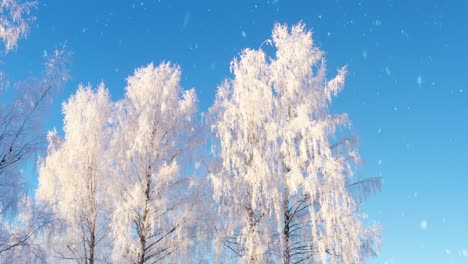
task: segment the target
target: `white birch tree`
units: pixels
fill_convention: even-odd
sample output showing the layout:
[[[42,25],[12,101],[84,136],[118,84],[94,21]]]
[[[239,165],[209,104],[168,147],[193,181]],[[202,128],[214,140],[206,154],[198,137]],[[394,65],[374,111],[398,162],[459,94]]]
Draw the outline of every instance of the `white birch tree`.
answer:
[[[363,226],[358,199],[364,192],[379,189],[379,182],[376,178],[353,183],[352,168],[359,158],[350,140],[336,141],[337,130],[348,128],[349,122],[346,114],[332,114],[329,109],[332,98],[342,89],[347,68],[341,68],[333,79],[327,81],[325,60],[322,51],[314,45],[310,32],[301,23],[290,28],[277,24],[273,30],[272,41],[267,41],[277,49],[274,58],[268,57],[263,50],[244,50],[239,58],[231,62],[234,79],[225,81],[218,89],[215,105],[210,110],[214,119],[212,127],[219,141],[219,146],[214,154],[220,158],[219,167],[210,176],[213,183],[215,200],[219,203],[219,215],[222,220],[217,243],[220,253],[247,263],[262,263],[273,262],[294,263],[314,262],[321,263],[360,263],[372,253],[378,239],[378,228],[367,228]]]
[[[222,222],[218,235],[218,243],[222,243],[233,253],[247,263],[258,263],[267,261],[267,256],[270,251],[271,236],[268,229],[271,225],[267,217],[273,209],[273,199],[265,199],[265,195],[274,189],[274,175],[268,173],[271,161],[263,156],[270,154],[268,138],[273,128],[267,127],[272,124],[265,121],[271,118],[272,91],[268,84],[267,60],[264,53],[260,51],[244,50],[241,60],[234,60],[231,65],[235,76],[234,80],[225,82],[219,87],[214,108],[210,109],[216,118],[213,126],[220,141],[219,153],[214,153],[221,158],[220,168],[211,175],[214,188],[214,196],[219,204],[219,215]]]
[[[108,90],[101,84],[95,91],[89,86],[80,86],[75,94],[63,105],[64,121],[64,139],[60,137],[57,132],[51,132],[49,136],[49,146],[47,157],[39,162],[39,184],[36,196],[38,201],[49,206],[60,221],[47,246],[50,250],[50,260],[72,260],[78,263],[85,263],[90,264],[107,260],[109,250],[104,245],[108,237],[108,220],[110,213],[109,190],[112,180],[106,153],[108,150],[110,134],[111,103]]]
[[[152,263],[161,262],[181,254],[190,241],[189,222],[190,212],[194,202],[189,199],[187,188],[192,184],[185,174],[183,158],[194,142],[193,138],[195,133],[194,122],[197,98],[194,89],[184,91],[180,86],[180,68],[167,62],[156,67],[152,64],[138,69],[128,79],[125,98],[119,104],[118,119],[113,146],[115,153],[116,175],[120,176],[116,207],[112,219],[113,239],[114,245],[113,258],[115,263]]]

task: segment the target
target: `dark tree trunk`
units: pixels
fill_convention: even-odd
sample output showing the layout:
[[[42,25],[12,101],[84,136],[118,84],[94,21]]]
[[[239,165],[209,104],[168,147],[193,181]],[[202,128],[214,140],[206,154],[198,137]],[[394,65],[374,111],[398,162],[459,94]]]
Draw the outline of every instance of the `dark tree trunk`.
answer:
[[[145,194],[146,198],[145,202],[145,206],[143,210],[143,217],[139,234],[140,240],[140,253],[138,261],[138,264],[143,264],[146,260],[147,254],[147,250],[146,246],[147,242],[147,220],[149,212],[148,207],[150,202],[151,182],[151,174],[152,173],[148,172],[146,178],[146,185]],[[151,171],[151,166],[149,166],[148,170]]]
[[[283,250],[284,254],[283,257],[283,263],[285,264],[289,264],[291,261],[291,254],[289,245],[290,237],[290,231],[291,217],[289,207],[289,188],[286,183],[283,205],[284,217],[283,243]]]

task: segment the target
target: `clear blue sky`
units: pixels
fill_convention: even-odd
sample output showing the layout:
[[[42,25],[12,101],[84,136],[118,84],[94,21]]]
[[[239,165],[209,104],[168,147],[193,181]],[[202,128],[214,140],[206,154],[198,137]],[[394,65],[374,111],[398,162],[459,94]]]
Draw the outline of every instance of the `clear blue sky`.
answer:
[[[183,87],[198,89],[201,110],[206,111],[213,101],[216,87],[229,73],[229,61],[244,48],[258,48],[270,35],[274,22],[294,24],[301,20],[313,30],[316,43],[326,52],[330,74],[343,65],[348,65],[350,73],[344,91],[334,102],[332,110],[336,112],[348,112],[353,123],[353,131],[361,138],[360,152],[364,161],[357,173],[366,177],[383,176],[385,180],[382,192],[370,199],[364,209],[371,220],[384,226],[383,243],[380,256],[369,263],[468,263],[468,0],[436,1],[324,1],[303,0],[237,1],[171,1],[167,0],[113,1],[109,0],[51,1],[42,0],[34,14],[37,18],[28,40],[21,41],[17,50],[2,59],[9,75],[14,79],[39,71],[43,55],[64,42],[73,52],[71,72],[72,80],[62,92],[48,115],[47,128],[61,127],[60,102],[76,89],[79,82],[96,84],[103,80],[111,90],[114,99],[120,99],[124,93],[125,79],[138,66],[169,60],[182,66]]]

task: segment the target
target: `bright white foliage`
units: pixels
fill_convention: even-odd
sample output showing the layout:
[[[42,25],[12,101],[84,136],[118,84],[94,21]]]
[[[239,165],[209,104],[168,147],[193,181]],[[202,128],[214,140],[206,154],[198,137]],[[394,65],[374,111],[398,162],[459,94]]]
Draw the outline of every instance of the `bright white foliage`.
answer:
[[[63,105],[64,121],[64,136],[63,140],[55,131],[50,133],[48,138],[49,146],[47,157],[39,163],[39,184],[36,196],[37,200],[50,206],[52,210],[64,224],[63,232],[55,235],[52,240],[53,256],[57,258],[68,257],[76,258],[82,262],[89,257],[93,232],[95,236],[94,254],[96,258],[103,259],[102,255],[96,257],[98,244],[106,235],[106,217],[109,213],[109,187],[112,181],[105,154],[109,145],[110,129],[110,114],[112,106],[108,91],[102,83],[95,91],[89,86],[80,86],[77,92]]]
[[[347,141],[335,149],[332,141],[337,129],[348,125],[347,114],[334,115],[329,112],[328,105],[343,86],[347,68],[340,69],[337,76],[327,82],[325,61],[322,51],[314,46],[310,31],[305,30],[303,23],[289,28],[284,25],[276,25],[273,31],[272,43],[276,49],[275,58],[269,58],[263,50],[244,50],[239,58],[231,62],[234,79],[225,81],[218,89],[216,101],[211,111],[215,119],[212,128],[219,139],[219,148],[215,154],[220,157],[221,163],[218,169],[210,175],[214,189],[214,199],[219,202],[219,215],[222,220],[222,230],[217,232],[220,253],[227,252],[227,256],[238,255],[240,261],[254,263],[278,262],[288,258],[288,263],[295,263],[303,260],[321,263],[360,263],[376,234],[362,226],[356,200],[349,194],[347,186],[352,175],[349,168],[356,160],[357,155]],[[285,240],[286,212],[290,218],[289,240]]]
[[[0,39],[4,44],[6,53],[14,49],[17,45],[18,40],[25,37],[29,33],[30,23],[35,20],[35,17],[29,15],[31,9],[36,6],[37,2],[23,2],[16,0],[0,0]]]
[[[190,161],[189,152],[198,146],[202,129],[196,126],[197,97],[194,89],[184,91],[180,86],[181,73],[179,67],[168,62],[155,66],[151,64],[138,69],[128,78],[125,97],[117,103],[112,103],[107,89],[102,84],[95,90],[83,86],[63,105],[64,121],[64,138],[55,131],[49,133],[47,157],[39,162],[39,184],[36,199],[51,209],[58,221],[50,236],[42,236],[36,241],[47,242],[48,261],[72,259],[80,263],[109,262],[120,263],[192,262],[212,261],[210,248],[204,242],[215,236],[216,262],[232,262],[233,258],[242,263],[360,263],[373,252],[378,241],[378,228],[366,228],[362,223],[359,201],[380,185],[377,179],[359,181],[353,180],[352,167],[360,160],[352,141],[336,139],[349,127],[347,114],[330,114],[329,105],[345,83],[346,67],[339,69],[337,75],[329,80],[326,75],[326,64],[321,50],[314,46],[311,32],[306,30],[302,23],[291,27],[276,25],[270,42],[276,49],[276,56],[270,57],[262,50],[246,49],[230,66],[235,77],[219,86],[214,106],[210,109],[211,127],[216,136],[212,151],[215,166],[207,166],[210,162],[199,155],[194,168],[184,166]],[[56,83],[61,83],[60,76],[66,76],[60,51],[48,64],[47,76]],[[201,163],[209,170],[215,202],[211,203],[204,179],[188,176],[199,172]],[[10,241],[10,236],[21,233],[4,225],[0,231],[8,229],[11,235],[0,234],[0,240]],[[39,95],[46,94],[54,82],[43,82]],[[28,245],[24,249],[44,253],[41,248]],[[9,252],[9,256],[18,255],[22,251],[20,247]],[[44,214],[44,226],[50,223],[49,215]],[[34,223],[31,213],[23,222]],[[29,252],[23,261],[31,261]],[[211,212],[215,203],[217,215]]]
[[[151,64],[136,70],[133,76],[129,76],[125,97],[118,105],[116,133],[113,142],[116,173],[119,177],[115,209],[112,219],[112,228],[114,245],[113,262],[151,263],[163,261],[168,254],[176,255],[175,250],[186,246],[190,239],[185,231],[186,219],[191,211],[185,188],[188,183],[185,176],[181,174],[182,156],[192,143],[193,125],[197,99],[194,89],[183,91],[180,86],[180,68],[169,63],[163,63],[156,67]]]

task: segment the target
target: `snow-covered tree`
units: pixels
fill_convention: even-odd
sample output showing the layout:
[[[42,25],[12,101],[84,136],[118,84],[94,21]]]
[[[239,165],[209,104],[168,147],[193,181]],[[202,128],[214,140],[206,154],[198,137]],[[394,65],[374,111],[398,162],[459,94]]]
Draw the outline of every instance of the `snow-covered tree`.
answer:
[[[44,145],[46,132],[40,132],[41,116],[41,112],[69,77],[68,72],[66,67],[68,55],[63,48],[62,50],[57,50],[50,56],[46,57],[45,70],[45,74],[40,78],[33,78],[15,83],[17,91],[2,91],[7,94],[1,94],[0,101],[0,218],[11,212],[15,212],[17,202],[21,197],[24,191],[20,165],[34,154]]]
[[[35,17],[30,15],[30,10],[36,6],[37,2],[26,1],[10,0],[0,0],[0,40],[4,45],[5,53],[7,53],[15,48],[19,39],[26,37],[29,32],[31,22],[35,20]]]
[[[19,165],[37,151],[44,141],[45,133],[37,133],[40,122],[40,110],[51,101],[52,97],[68,78],[67,63],[68,53],[64,48],[56,51],[51,55],[46,57],[44,75],[40,78],[32,78],[25,81],[13,82],[8,79],[8,73],[0,69],[0,218],[5,219],[6,215],[15,211],[17,202],[21,199],[24,190]],[[29,31],[30,24],[35,18],[29,15],[30,9],[36,6],[36,2],[24,2],[13,0],[0,0],[0,41],[5,47],[5,52],[9,52],[16,47],[19,39],[26,36]],[[17,89],[10,89],[12,85]]]
[[[113,144],[116,174],[120,177],[116,206],[112,219],[113,239],[113,258],[115,263],[153,263],[166,260],[168,256],[177,257],[181,249],[187,246],[191,239],[188,221],[193,203],[189,198],[187,189],[192,183],[187,177],[183,157],[192,146],[194,137],[197,130],[194,126],[197,99],[194,89],[184,91],[180,86],[180,68],[169,63],[163,63],[156,67],[152,64],[138,69],[128,79],[125,98],[119,103],[116,130]]]
[[[28,249],[30,253],[38,250],[31,251],[28,247],[32,245],[30,239],[35,237],[36,233],[49,222],[44,220],[46,215],[42,209],[34,208],[34,217],[29,218],[30,222],[18,223],[17,212],[21,215],[29,214],[36,205],[32,201],[30,207],[22,206],[18,207],[18,203],[27,199],[26,186],[22,173],[24,164],[34,158],[36,153],[44,147],[46,133],[42,129],[43,112],[54,96],[69,77],[67,67],[68,53],[64,48],[56,51],[46,58],[44,74],[39,78],[32,78],[25,81],[16,82],[12,90],[9,86],[9,82],[4,72],[0,72],[0,194],[0,258]]]
[[[25,81],[12,82],[8,78],[8,73],[0,69],[0,262],[7,263],[13,259],[17,262],[26,263],[36,263],[43,260],[44,254],[43,249],[36,242],[38,235],[53,223],[52,219],[44,206],[38,205],[27,196],[25,184],[22,173],[22,167],[26,161],[33,159],[39,150],[43,149],[46,133],[41,130],[42,112],[53,97],[69,78],[67,66],[69,54],[64,47],[55,51],[46,57],[44,74],[39,78],[31,78]],[[30,11],[37,6],[37,2],[16,0],[0,0],[0,31],[1,53],[7,54],[16,48],[19,40],[27,37],[31,24],[36,18],[30,15]]]
[[[343,88],[347,68],[341,68],[333,79],[327,80],[323,52],[314,45],[310,32],[301,23],[290,28],[277,24],[273,31],[272,40],[268,42],[276,48],[276,55],[270,59],[263,50],[244,50],[239,58],[232,62],[233,79],[225,81],[218,89],[215,105],[210,109],[213,119],[213,127],[220,144],[214,153],[220,160],[219,165],[210,176],[214,189],[214,198],[219,204],[220,228],[217,232],[218,251],[229,257],[236,257],[244,262],[251,263],[281,262],[286,263],[318,262],[323,263],[361,263],[366,256],[371,254],[378,239],[378,228],[366,228],[363,224],[358,199],[362,195],[379,187],[379,181],[374,179],[353,182],[352,167],[359,159],[351,140],[338,140],[336,134],[350,125],[346,114],[334,114],[329,111],[330,100]]]
[[[267,126],[272,124],[266,121],[273,118],[268,106],[272,104],[272,92],[268,84],[267,61],[262,51],[244,50],[241,61],[233,61],[232,66],[236,78],[231,81],[226,81],[219,87],[214,108],[210,109],[216,118],[213,125],[220,142],[219,153],[214,153],[221,158],[220,168],[211,175],[214,188],[214,197],[219,203],[219,214],[221,221],[221,228],[217,232],[219,237],[217,243],[221,243],[247,263],[257,263],[266,261],[265,257],[270,250],[268,245],[272,242],[269,229],[271,225],[266,217],[272,209],[274,199],[265,199],[265,195],[274,189],[274,175],[269,174],[271,159],[267,159],[263,156],[271,154],[270,147],[268,140],[274,129]]]
[[[50,207],[59,221],[60,230],[53,233],[49,244],[51,259],[73,260],[79,263],[93,263],[106,260],[109,249],[104,245],[108,237],[108,221],[110,213],[109,191],[111,186],[112,180],[109,168],[110,164],[106,158],[109,145],[111,113],[112,106],[107,89],[101,84],[95,91],[89,86],[80,86],[76,93],[63,105],[64,121],[64,139],[60,138],[57,132],[51,132],[48,137],[49,145],[47,157],[39,162],[39,184],[36,195],[38,201]]]
[[[68,72],[66,68],[68,55],[62,48],[46,58],[45,73],[42,77],[15,83],[16,91],[10,89],[11,83],[4,71],[0,71],[0,259],[2,263],[14,256],[19,257],[23,260],[31,261],[38,258],[42,249],[32,241],[44,227],[51,223],[43,207],[37,207],[33,201],[27,197],[25,185],[22,178],[21,166],[37,152],[43,144],[45,135],[38,130],[41,120],[40,112],[55,93],[64,83],[68,78]],[[30,10],[36,6],[36,2],[9,0],[0,0],[0,41],[2,45],[2,53],[7,53],[15,49],[19,40],[26,37],[29,32],[30,26],[36,17],[30,15]]]

